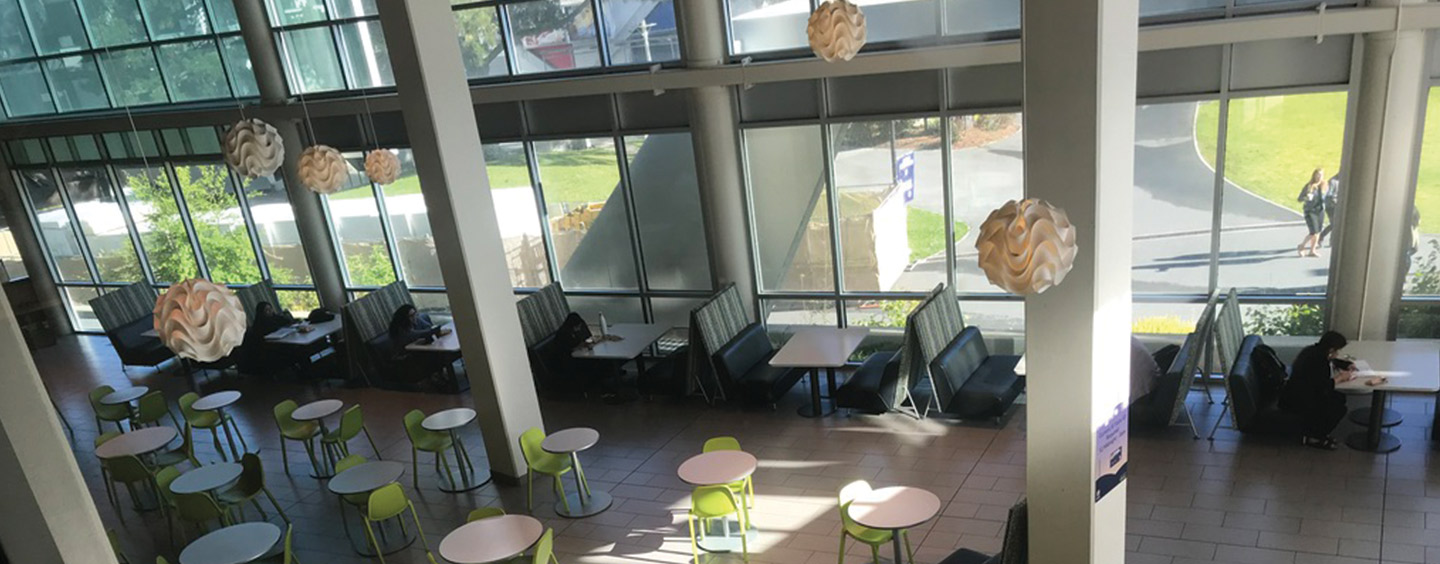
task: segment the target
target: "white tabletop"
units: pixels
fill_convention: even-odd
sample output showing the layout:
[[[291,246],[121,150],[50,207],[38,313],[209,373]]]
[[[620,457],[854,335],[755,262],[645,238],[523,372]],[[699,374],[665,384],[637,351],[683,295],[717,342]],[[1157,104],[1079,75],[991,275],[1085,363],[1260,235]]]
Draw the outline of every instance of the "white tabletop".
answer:
[[[582,427],[561,430],[549,435],[542,442],[542,449],[552,454],[567,454],[586,450],[598,443],[599,433],[595,429]]]
[[[461,352],[460,344],[458,340],[458,334],[455,330],[453,323],[448,323],[442,326],[442,330],[449,330],[448,334],[445,335],[435,336],[433,342],[426,344],[417,341],[406,345],[405,350],[416,352]]]
[[[758,466],[758,460],[750,453],[734,450],[703,453],[689,458],[678,467],[677,474],[681,480],[691,485],[702,486],[729,484],[740,480],[752,474]]]
[[[127,404],[142,397],[151,390],[145,386],[135,386],[130,388],[115,391],[102,397],[99,402],[105,405],[120,405]]]
[[[868,334],[869,329],[862,327],[841,328],[816,326],[800,328],[770,361],[770,366],[783,367],[820,368],[837,368],[845,366],[851,355]]]
[[[1336,386],[1339,391],[1360,392],[1368,390],[1379,390],[1389,392],[1440,392],[1440,343],[1433,341],[1353,341],[1341,353],[1352,356],[1360,363],[1368,364],[1372,371],[1360,371],[1354,380]],[[1375,386],[1369,386],[1364,382],[1374,376],[1381,376],[1387,379],[1385,383]]]
[[[126,456],[138,456],[159,450],[171,442],[179,434],[174,428],[166,426],[157,426],[124,433],[106,442],[95,449],[96,456],[102,459],[120,458]]]
[[[186,472],[175,479],[170,486],[171,493],[181,495],[208,492],[225,486],[237,480],[243,472],[243,465],[236,463],[223,463],[202,466]]]
[[[404,467],[402,463],[394,461],[375,461],[364,463],[345,470],[335,475],[328,483],[329,490],[333,493],[341,495],[349,495],[369,493],[398,480],[402,476]]]
[[[312,324],[302,323],[293,326],[282,328],[266,335],[265,340],[272,343],[301,346],[312,344],[340,331],[342,327],[342,320],[337,317],[330,321]],[[310,332],[303,332],[299,327],[310,327]]]
[[[940,510],[941,504],[939,498],[929,491],[917,488],[900,486],[876,489],[856,497],[849,506],[848,512],[851,518],[860,525],[874,529],[891,530],[905,529],[920,525],[936,516]]]
[[[159,334],[158,330],[151,328],[139,334],[144,337],[158,338]]]
[[[279,526],[266,522],[252,522],[222,528],[205,535],[191,543],[184,549],[179,558],[180,564],[243,564],[255,561],[262,557],[280,540],[281,532]]]
[[[299,407],[291,414],[291,418],[297,421],[313,421],[323,419],[330,416],[339,411],[343,408],[343,402],[335,399],[324,399],[308,403]]]
[[[466,426],[478,416],[473,409],[461,407],[444,410],[427,416],[422,422],[422,428],[432,431],[446,431]]]
[[[241,392],[230,390],[210,394],[198,399],[192,404],[191,409],[198,411],[210,411],[225,408],[237,402],[242,396]]]
[[[598,342],[591,346],[581,346],[572,351],[572,358],[586,359],[630,360],[635,358],[668,331],[670,327],[653,324],[622,323],[609,325],[609,334],[621,337],[619,341],[607,340]],[[594,337],[599,338],[598,330],[594,330]]]
[[[544,532],[544,525],[535,518],[525,515],[501,515],[468,523],[449,533],[440,543],[439,552],[444,559],[455,564],[483,564],[505,560],[521,554],[537,542]]]

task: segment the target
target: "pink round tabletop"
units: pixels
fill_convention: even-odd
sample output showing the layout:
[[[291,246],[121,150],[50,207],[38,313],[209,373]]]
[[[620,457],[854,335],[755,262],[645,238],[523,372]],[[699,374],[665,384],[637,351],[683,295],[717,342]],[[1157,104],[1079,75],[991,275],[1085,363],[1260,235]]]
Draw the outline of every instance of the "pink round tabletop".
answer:
[[[210,394],[198,399],[192,404],[191,408],[197,411],[210,411],[223,408],[233,404],[241,398],[242,394],[237,391],[229,390]]]
[[[599,439],[599,432],[591,428],[578,427],[561,430],[546,437],[542,443],[542,449],[552,454],[566,454],[583,451],[595,445]]]
[[[146,454],[161,449],[174,439],[178,434],[174,428],[166,426],[158,426],[125,433],[106,442],[95,449],[96,456],[102,459],[107,459]]]
[[[440,555],[447,561],[457,564],[483,564],[505,560],[521,554],[537,542],[544,532],[544,525],[535,518],[525,515],[502,515],[468,523],[456,529],[444,537],[439,546]]]
[[[343,402],[335,399],[325,399],[312,402],[299,407],[291,414],[291,418],[297,421],[313,421],[326,418],[343,409]]]
[[[728,450],[726,451],[714,451],[693,456],[680,465],[677,472],[680,479],[689,484],[699,486],[722,485],[738,481],[752,474],[758,466],[758,461],[755,456],[744,451]]]
[[[149,388],[145,386],[135,386],[130,388],[114,391],[102,397],[99,402],[105,405],[122,405],[138,399],[142,397],[149,392]]]
[[[848,511],[850,516],[856,523],[873,529],[892,530],[905,529],[920,525],[936,516],[941,509],[940,499],[931,492],[919,488],[899,486],[876,489],[858,496],[850,503]]]

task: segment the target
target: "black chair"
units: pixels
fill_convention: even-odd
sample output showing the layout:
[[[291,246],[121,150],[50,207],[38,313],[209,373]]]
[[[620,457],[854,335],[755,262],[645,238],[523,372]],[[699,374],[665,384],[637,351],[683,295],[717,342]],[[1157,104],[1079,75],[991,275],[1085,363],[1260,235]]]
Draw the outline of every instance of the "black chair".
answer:
[[[940,562],[940,564],[1028,564],[1028,502],[1023,499],[1009,510],[1005,534],[1001,552],[993,556],[989,556],[964,548],[959,549]]]
[[[1187,377],[1185,371],[1194,370],[1197,361],[1191,357],[1199,354],[1199,339],[1196,333],[1190,333],[1187,337],[1184,345],[1179,348],[1168,367],[1151,392],[1133,401],[1130,407],[1129,420],[1132,427],[1143,425],[1163,427],[1168,425],[1173,421],[1177,400],[1184,394],[1188,393],[1193,374]]]
[[[1012,355],[990,355],[978,328],[972,326],[965,329],[951,341],[930,364],[931,377],[937,379],[943,378],[955,392],[947,405],[943,406],[943,413],[967,419],[999,419],[1013,404],[1024,388],[1024,381],[1016,374],[1015,369],[1020,357]]]
[[[758,323],[751,323],[712,355],[713,360],[722,382],[729,389],[737,390],[740,397],[752,404],[767,404],[772,407],[803,377],[803,370],[770,366],[768,361],[777,353],[767,334],[764,326]]]
[[[1243,339],[1236,361],[1226,379],[1230,403],[1237,429],[1243,433],[1286,435],[1298,436],[1304,433],[1304,418],[1299,414],[1282,410],[1278,406],[1279,391],[1283,382],[1266,382],[1266,376],[1256,369],[1258,364],[1252,361],[1252,355],[1257,347],[1264,344],[1259,335],[1250,335]]]
[[[106,334],[121,361],[123,366],[156,366],[174,357],[173,352],[162,344],[158,338],[142,335],[154,327],[154,316],[145,316],[122,325]]]
[[[870,354],[845,383],[836,389],[835,398],[836,407],[864,413],[876,414],[888,412],[890,408],[894,404],[895,382],[899,379],[901,355],[897,352],[884,351]]]

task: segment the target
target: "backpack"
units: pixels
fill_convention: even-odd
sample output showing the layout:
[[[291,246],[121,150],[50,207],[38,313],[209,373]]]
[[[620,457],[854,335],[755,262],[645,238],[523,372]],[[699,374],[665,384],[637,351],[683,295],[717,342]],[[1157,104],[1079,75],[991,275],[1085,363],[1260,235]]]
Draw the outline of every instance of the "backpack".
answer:
[[[1287,369],[1274,350],[1269,345],[1259,344],[1252,351],[1250,360],[1252,369],[1258,377],[1261,384],[1259,392],[1259,405],[1268,405],[1279,397],[1287,378]]]

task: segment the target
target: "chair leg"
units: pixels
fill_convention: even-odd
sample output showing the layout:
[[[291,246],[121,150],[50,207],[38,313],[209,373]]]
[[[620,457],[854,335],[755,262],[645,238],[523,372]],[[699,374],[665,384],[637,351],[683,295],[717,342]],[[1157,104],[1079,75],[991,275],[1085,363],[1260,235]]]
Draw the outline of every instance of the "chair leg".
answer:
[[[383,460],[383,457],[378,449],[366,427],[362,426],[362,431],[372,448],[372,450],[375,454],[377,460]]]
[[[268,520],[268,516],[267,516],[258,500],[252,497],[251,502],[255,507],[260,514],[262,520]]]
[[[437,456],[443,465],[444,471],[447,478],[452,486],[456,485],[452,471],[447,458],[445,456],[443,450],[437,452]]]
[[[240,431],[238,427],[234,422],[233,418],[226,416],[226,420],[234,431],[242,446],[242,452],[249,452],[247,443],[243,435]]]
[[[692,514],[687,515],[687,523],[689,527],[690,537],[692,548],[692,553],[695,559],[695,563],[699,564],[700,558],[698,551],[698,544],[696,535],[695,520],[695,516]]]
[[[901,537],[906,549],[907,557],[910,563],[910,564],[914,564],[915,560],[914,552],[908,538],[908,532],[902,529],[901,533]]]
[[[844,564],[845,553],[846,547],[846,539],[845,534],[842,530],[839,543],[838,564]],[[742,530],[742,534],[746,533]]]
[[[583,489],[586,496],[590,495],[590,490],[588,486],[588,481],[583,471],[583,469],[579,463],[577,458],[574,463],[574,470],[577,474],[579,478],[581,488]]]
[[[557,495],[562,502],[562,504],[567,513],[572,510],[568,504],[568,498],[565,493],[561,474],[557,474],[553,476],[553,483],[554,483]]]
[[[412,514],[412,518],[415,523],[418,535],[427,553],[429,553],[430,549],[428,545],[428,541],[425,536],[422,525],[418,519],[418,513],[414,508],[413,503],[409,503],[410,509]],[[403,515],[401,520],[403,521]]]
[[[880,564],[880,560],[879,545],[870,545],[872,552],[872,562],[875,564]]]
[[[308,439],[302,443],[305,448],[308,457],[312,465],[312,469],[318,470],[320,466],[313,449],[314,447],[312,440]]]
[[[535,471],[532,469],[527,472],[527,512],[533,511],[533,483]]]
[[[385,562],[383,552],[376,539],[370,523],[371,523],[369,519],[365,517],[364,522],[367,537],[375,551],[377,556],[382,564]]]
[[[215,427],[210,428],[212,435],[213,446],[224,461],[230,461],[220,441],[219,433]]]
[[[281,447],[282,457],[282,464],[285,472],[288,476],[290,474],[290,470],[288,464],[288,456],[287,449],[285,444],[287,440],[282,437]]]
[[[418,451],[412,444],[412,484],[414,489],[418,490]]]

